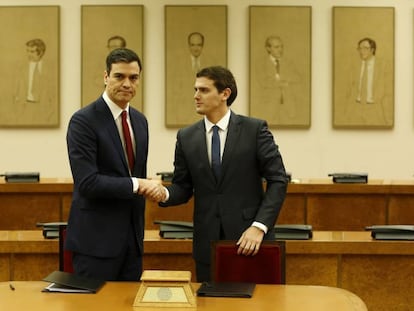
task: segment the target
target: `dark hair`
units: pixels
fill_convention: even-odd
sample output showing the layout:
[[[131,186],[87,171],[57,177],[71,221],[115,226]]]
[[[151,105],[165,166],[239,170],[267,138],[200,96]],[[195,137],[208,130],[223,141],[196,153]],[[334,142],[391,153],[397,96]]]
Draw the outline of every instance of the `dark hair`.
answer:
[[[375,40],[372,39],[368,37],[361,39],[358,43],[358,48],[359,46],[362,42],[367,41],[369,44],[371,49],[372,48],[373,50],[373,55],[375,55],[376,49],[376,44]]]
[[[127,44],[125,38],[121,36],[117,35],[115,35],[111,37],[107,40],[107,47],[110,47],[110,42],[114,40],[119,40],[121,43],[121,47],[125,48]]]
[[[230,106],[234,101],[237,96],[237,87],[236,82],[232,73],[226,68],[219,66],[210,66],[212,67],[207,67],[200,70],[196,75],[197,78],[201,77],[205,77],[213,81],[214,81],[214,85],[217,89],[219,93],[223,92],[227,88],[231,89],[231,93],[227,101],[227,106]]]
[[[112,50],[108,55],[106,59],[106,69],[108,76],[111,70],[112,64],[122,62],[126,63],[130,63],[135,61],[137,62],[140,69],[141,71],[142,69],[142,64],[140,59],[138,55],[133,51],[129,49],[125,48],[119,48]]]
[[[39,56],[41,57],[44,55],[46,48],[46,46],[43,40],[41,39],[35,38],[37,39],[33,39],[26,42],[26,46],[29,47],[36,47],[36,50]]]

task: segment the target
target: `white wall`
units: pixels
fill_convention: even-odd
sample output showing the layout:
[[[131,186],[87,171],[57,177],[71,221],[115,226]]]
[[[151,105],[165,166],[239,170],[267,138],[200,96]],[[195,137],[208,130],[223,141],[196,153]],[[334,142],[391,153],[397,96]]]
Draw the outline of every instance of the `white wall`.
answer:
[[[306,130],[286,129],[273,131],[282,153],[287,170],[296,178],[326,178],[328,173],[336,171],[367,171],[370,177],[377,179],[411,179],[414,173],[413,114],[413,16],[414,2],[405,0],[378,0],[374,3],[370,0],[278,0],[212,0],[208,1],[154,0],[120,0],[114,1],[68,0],[0,0],[0,5],[59,5],[61,20],[61,66],[60,70],[61,96],[61,126],[56,129],[12,129],[0,128],[0,173],[6,171],[40,171],[42,177],[71,177],[67,158],[65,137],[67,124],[70,117],[80,106],[80,5],[144,4],[144,58],[145,74],[144,91],[145,111],[150,127],[150,148],[148,170],[150,177],[159,171],[172,170],[176,129],[166,129],[164,123],[164,5],[199,5],[228,4],[228,66],[236,77],[239,89],[238,98],[232,107],[237,113],[248,114],[248,50],[248,5],[301,5],[312,6],[312,127]],[[395,6],[395,127],[391,130],[334,130],[331,125],[332,71],[332,6]]]

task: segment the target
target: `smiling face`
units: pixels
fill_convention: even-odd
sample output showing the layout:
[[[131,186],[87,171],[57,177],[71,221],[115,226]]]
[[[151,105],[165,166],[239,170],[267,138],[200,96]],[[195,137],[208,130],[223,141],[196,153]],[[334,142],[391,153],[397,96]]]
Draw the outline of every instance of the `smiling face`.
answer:
[[[136,89],[139,83],[140,73],[140,69],[138,64],[135,60],[134,62],[128,63],[123,62],[113,63],[111,70],[109,74],[105,71],[104,79],[106,87],[105,88],[106,92],[111,100],[121,108],[124,109],[127,105],[130,100],[134,97],[136,93]]]
[[[194,100],[195,98],[196,111],[198,114],[205,115],[211,122],[215,123],[219,120],[224,116],[228,109],[227,100],[231,92],[229,88],[224,89],[221,93],[214,85],[214,81],[209,79],[205,77],[197,77],[196,80],[194,90],[195,88]]]

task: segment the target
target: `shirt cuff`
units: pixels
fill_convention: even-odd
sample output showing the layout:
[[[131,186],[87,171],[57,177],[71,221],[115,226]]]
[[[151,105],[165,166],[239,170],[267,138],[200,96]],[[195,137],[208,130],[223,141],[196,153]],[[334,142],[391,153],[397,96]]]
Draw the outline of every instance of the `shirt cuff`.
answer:
[[[256,227],[263,231],[266,234],[268,230],[267,226],[259,222],[255,221],[256,222],[253,222],[252,226]]]
[[[163,200],[163,203],[167,202],[169,198],[169,192],[167,188],[165,187],[163,187],[165,191],[165,200]]]
[[[133,188],[133,193],[138,193],[139,185],[139,183],[138,178],[134,177],[132,177],[131,180],[132,180]]]

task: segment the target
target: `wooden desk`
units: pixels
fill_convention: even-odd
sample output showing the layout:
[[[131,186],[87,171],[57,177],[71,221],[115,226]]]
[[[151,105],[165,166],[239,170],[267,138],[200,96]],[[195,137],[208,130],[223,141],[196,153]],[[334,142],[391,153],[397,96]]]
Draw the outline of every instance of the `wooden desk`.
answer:
[[[318,286],[282,285],[257,285],[252,299],[240,298],[227,298],[197,297],[197,310],[227,311],[231,310],[246,311],[275,310],[282,311],[286,310],[329,311],[363,311],[367,310],[363,301],[357,296],[349,291],[337,288]],[[13,282],[14,291],[10,290],[8,282],[1,282],[0,287],[0,306],[2,310],[39,310],[43,311],[54,310],[74,310],[81,311],[98,310],[103,311],[107,310],[128,311],[133,310],[138,311],[142,309],[132,307],[140,283],[120,282],[109,282],[96,294],[80,294],[42,293],[41,290],[48,284],[44,282]],[[198,284],[193,284],[194,289],[198,289]],[[158,310],[165,310],[165,308],[158,308]]]
[[[347,289],[355,293],[364,300],[370,310],[383,311],[397,310],[396,305],[403,310],[410,310],[414,308],[414,287],[409,285],[414,283],[414,241],[376,241],[371,239],[370,232],[336,231],[316,231],[312,240],[295,240],[286,241],[286,284],[318,285],[331,286]],[[193,262],[191,260],[191,240],[167,240],[159,238],[158,231],[147,230],[145,240],[145,252],[144,265],[149,269],[173,269],[175,264],[180,265],[180,270],[190,270],[194,272]],[[188,264],[187,268],[182,266]]]
[[[292,224],[296,223],[311,224],[316,231],[363,231],[366,225],[383,224],[414,223],[414,180],[393,181],[375,180],[370,180],[368,184],[333,184],[330,179],[309,179],[297,184],[288,184],[287,196],[278,221],[281,224]],[[0,178],[0,230],[35,230],[37,222],[62,221],[67,220],[71,203],[73,187],[72,179],[58,178],[41,178],[39,183],[6,183]],[[158,225],[154,225],[154,220],[177,220],[192,221],[193,209],[193,199],[186,204],[167,208],[161,208],[155,203],[148,201],[146,208],[146,229],[158,229]]]
[[[335,231],[314,231],[314,239],[306,241],[286,241],[286,282],[290,285],[319,285],[343,288],[355,293],[364,300],[370,310],[383,311],[395,310],[395,306],[399,306],[401,310],[414,309],[414,287],[408,285],[414,283],[414,241],[376,241],[371,239],[369,232]],[[15,281],[40,280],[51,272],[58,269],[58,240],[44,240],[40,230],[35,231],[0,231],[0,281],[15,280]],[[157,230],[147,230],[145,234],[144,247],[144,269],[188,270],[195,276],[194,263],[192,257],[192,240],[170,240],[160,238]]]
[[[311,224],[316,231],[363,231],[366,226],[377,224],[397,224],[414,223],[414,180],[396,181],[370,180],[368,184],[335,184],[329,179],[309,179],[297,184],[289,184],[286,198],[277,222],[279,224]],[[147,202],[146,215],[146,229],[158,229],[158,225],[154,225],[154,220],[177,220],[192,221],[193,209],[193,199],[186,204],[161,209],[156,203]]]
[[[50,178],[41,178],[39,183],[7,183],[0,179],[0,230],[32,230],[36,229],[36,223],[43,222],[66,221],[68,217],[72,198],[73,186],[72,179]]]

